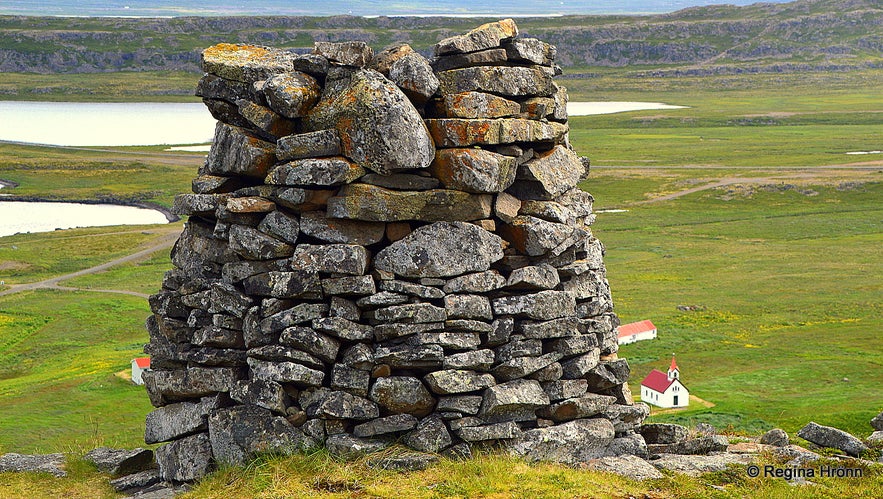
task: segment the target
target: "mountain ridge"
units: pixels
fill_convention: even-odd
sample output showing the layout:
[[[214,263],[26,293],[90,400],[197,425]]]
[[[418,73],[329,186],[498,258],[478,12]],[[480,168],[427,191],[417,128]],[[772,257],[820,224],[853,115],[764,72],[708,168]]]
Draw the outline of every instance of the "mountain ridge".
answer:
[[[518,18],[522,34],[546,40],[558,46],[558,63],[565,68],[612,67],[632,66],[657,71],[734,72],[791,67],[795,70],[823,70],[876,67],[883,63],[883,2],[875,0],[802,0],[781,4],[767,3],[741,7],[726,5],[690,8],[674,13],[646,16],[566,16],[555,18]],[[363,40],[378,49],[393,43],[408,43],[428,57],[436,41],[468,29],[487,19],[438,17],[266,17],[82,18],[0,16],[0,72],[71,73],[168,70],[199,71],[199,55],[202,49],[220,41],[279,46],[298,51],[309,51],[315,41]]]

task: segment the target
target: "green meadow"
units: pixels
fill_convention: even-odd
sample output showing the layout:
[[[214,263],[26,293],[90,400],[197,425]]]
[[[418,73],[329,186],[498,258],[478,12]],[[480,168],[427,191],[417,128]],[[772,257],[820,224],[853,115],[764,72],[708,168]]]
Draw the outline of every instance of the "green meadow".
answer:
[[[650,368],[664,369],[675,352],[685,385],[702,400],[681,411],[654,411],[650,420],[688,424],[707,422],[736,434],[754,434],[778,426],[793,434],[810,420],[839,427],[864,438],[871,432],[868,421],[883,409],[880,322],[883,311],[883,155],[847,156],[846,152],[883,150],[883,70],[850,73],[679,78],[640,78],[612,72],[580,80],[563,80],[574,100],[660,101],[690,108],[571,118],[573,147],[592,159],[593,171],[581,187],[595,195],[598,214],[593,233],[606,245],[607,274],[622,322],[652,319],[659,329],[659,339],[622,347],[620,354],[631,362],[633,394]],[[59,283],[80,291],[45,289],[0,296],[0,452],[81,452],[100,444],[134,447],[141,444],[143,417],[151,409],[144,391],[117,376],[148,340],[142,323],[150,310],[142,297],[94,292],[98,289],[153,293],[170,265],[167,248],[141,260]],[[673,476],[649,487],[552,466],[523,468],[524,464],[488,454],[466,463],[444,463],[405,477],[338,462],[321,453],[314,456],[264,459],[245,470],[222,470],[195,491],[191,497],[251,496],[374,497],[607,497],[613,493],[651,497],[741,497],[792,497],[785,483],[749,479],[742,474],[710,476],[700,481]],[[163,153],[159,148],[69,149],[0,144],[0,178],[21,184],[8,193],[74,199],[114,197],[169,205],[175,193],[188,191],[200,157]],[[133,253],[158,241],[164,231],[155,227],[115,227],[71,230],[0,238],[0,278],[7,286],[53,278]],[[878,475],[861,483],[825,482],[824,494],[877,496],[882,487]],[[73,497],[110,496],[87,470],[77,475],[85,490],[52,489],[49,478],[39,489]],[[17,491],[30,486],[11,477],[1,477]],[[707,484],[727,484],[729,492],[713,491]]]

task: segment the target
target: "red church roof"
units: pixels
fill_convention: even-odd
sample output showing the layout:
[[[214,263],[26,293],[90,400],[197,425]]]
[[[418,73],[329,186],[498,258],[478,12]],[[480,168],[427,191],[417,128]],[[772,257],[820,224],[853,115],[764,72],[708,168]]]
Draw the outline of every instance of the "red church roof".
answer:
[[[655,330],[656,326],[649,320],[644,320],[619,326],[619,337],[625,337],[646,332]]]
[[[150,358],[148,357],[143,357],[141,358],[137,358],[133,359],[137,366],[142,369],[146,369],[150,368]]]
[[[677,379],[669,379],[667,374],[655,369],[654,368],[640,384],[661,393],[665,392]]]

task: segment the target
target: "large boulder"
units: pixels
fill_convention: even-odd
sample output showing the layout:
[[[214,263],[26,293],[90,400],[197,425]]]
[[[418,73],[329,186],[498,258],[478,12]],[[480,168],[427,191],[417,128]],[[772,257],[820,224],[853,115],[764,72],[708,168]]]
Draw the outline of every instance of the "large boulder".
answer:
[[[802,438],[822,447],[826,447],[839,449],[851,456],[857,457],[869,450],[858,438],[844,431],[831,427],[820,425],[814,422],[811,422],[798,431],[797,436]]]
[[[350,78],[339,84],[326,86],[321,99],[303,120],[307,131],[315,131],[333,128],[339,132],[343,154],[365,168],[384,174],[406,169],[425,168],[432,162],[435,152],[432,139],[418,112],[398,87],[378,72],[371,70],[361,70],[353,73]]]
[[[420,227],[404,238],[392,244],[378,253],[374,262],[377,269],[391,272],[406,277],[451,277],[473,272],[489,271],[490,265],[503,257],[502,241],[499,237],[471,224],[460,222],[437,222],[430,225]]]
[[[509,450],[515,455],[534,461],[550,461],[573,465],[587,462],[591,459],[603,457],[615,434],[613,425],[608,419],[579,419],[555,426],[530,430],[525,432],[522,437],[512,442],[509,446]]]

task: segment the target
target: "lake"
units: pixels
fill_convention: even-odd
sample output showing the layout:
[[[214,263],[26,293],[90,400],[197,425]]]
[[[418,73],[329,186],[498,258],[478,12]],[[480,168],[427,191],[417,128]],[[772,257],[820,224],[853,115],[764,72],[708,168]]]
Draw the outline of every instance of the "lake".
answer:
[[[18,233],[49,232],[58,229],[118,225],[140,225],[169,223],[164,215],[156,210],[118,205],[44,202],[0,201],[0,237]]]
[[[103,146],[204,144],[210,142],[213,135],[215,121],[202,103],[79,103],[57,102],[0,101],[0,140],[66,146]],[[569,116],[580,116],[644,110],[675,109],[684,107],[661,103],[643,102],[569,102],[568,107]]]
[[[202,103],[88,103],[0,101],[0,140],[68,146],[110,146],[205,143],[210,141],[213,135],[215,121]]]

